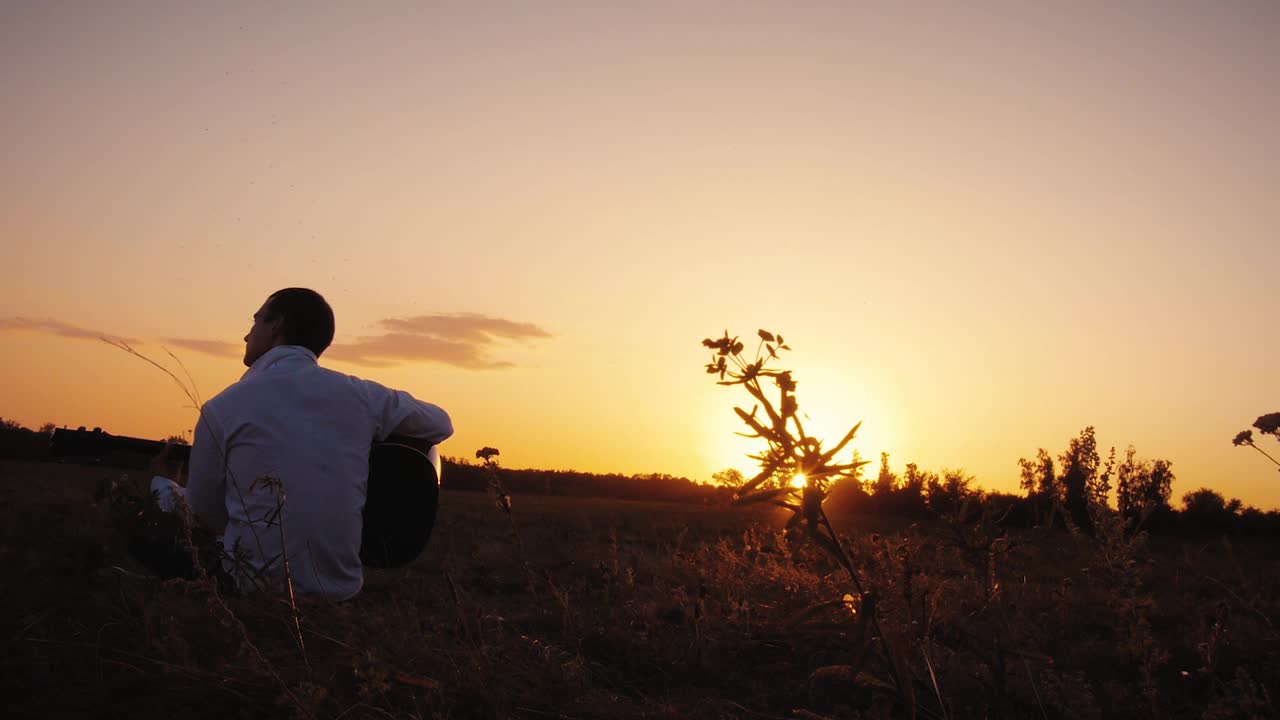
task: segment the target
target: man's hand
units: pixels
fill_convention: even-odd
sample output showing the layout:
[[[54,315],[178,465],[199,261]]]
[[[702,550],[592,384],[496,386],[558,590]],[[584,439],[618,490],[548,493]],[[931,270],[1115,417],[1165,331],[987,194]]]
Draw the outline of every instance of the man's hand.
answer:
[[[165,443],[163,450],[157,455],[152,458],[150,462],[150,471],[153,476],[159,476],[167,478],[181,485],[182,462],[175,460],[169,458],[171,443]]]

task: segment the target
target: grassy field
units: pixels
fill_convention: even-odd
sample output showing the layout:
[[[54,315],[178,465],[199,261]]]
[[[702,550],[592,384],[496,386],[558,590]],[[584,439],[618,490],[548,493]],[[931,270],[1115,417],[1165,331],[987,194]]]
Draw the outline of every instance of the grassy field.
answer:
[[[148,579],[126,554],[92,492],[109,470],[32,463],[0,462],[0,564],[3,568],[3,684],[10,717],[129,717],[471,718],[1160,717],[1272,717],[1280,670],[1280,562],[1275,545],[1210,537],[1177,540],[1099,532],[1097,538],[1046,530],[1011,533],[981,525],[907,525],[891,518],[833,517],[853,557],[866,594],[856,593],[844,571],[812,547],[788,542],[780,532],[785,516],[768,510],[515,495],[511,521],[482,493],[444,493],[435,535],[421,561],[403,570],[370,572],[364,593],[349,603],[302,602],[302,647],[298,644],[289,607],[276,597],[224,597],[204,583]]]

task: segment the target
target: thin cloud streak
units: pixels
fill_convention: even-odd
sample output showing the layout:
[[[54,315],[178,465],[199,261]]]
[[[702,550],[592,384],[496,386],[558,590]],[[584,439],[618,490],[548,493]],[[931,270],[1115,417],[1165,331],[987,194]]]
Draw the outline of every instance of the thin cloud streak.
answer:
[[[161,342],[177,347],[219,357],[234,357],[243,353],[244,345],[224,341],[184,338],[166,338]]]
[[[518,322],[471,313],[454,313],[421,316],[400,319],[392,318],[382,320],[379,324],[392,331],[430,335],[464,342],[487,343],[491,338],[520,339],[543,339],[553,337],[550,333],[531,323]]]
[[[47,318],[39,319],[20,317],[0,318],[0,331],[24,331],[41,333],[76,339],[93,340],[109,339],[116,340],[132,345],[144,345],[143,341],[137,339],[120,336],[81,327],[60,321]]]
[[[413,362],[432,361],[469,369],[494,369],[514,366],[509,362],[488,360],[482,347],[428,336],[403,333],[389,333],[381,336],[360,338],[354,343],[333,345],[324,353],[324,357],[369,367],[382,367]]]
[[[531,323],[519,322],[472,313],[449,313],[400,318],[389,318],[379,321],[378,325],[390,331],[379,336],[362,336],[352,343],[336,344],[326,351],[325,357],[364,366],[380,367],[417,362],[436,362],[466,369],[498,369],[514,367],[513,363],[492,358],[489,353],[498,340],[532,340],[552,338],[552,333]]]

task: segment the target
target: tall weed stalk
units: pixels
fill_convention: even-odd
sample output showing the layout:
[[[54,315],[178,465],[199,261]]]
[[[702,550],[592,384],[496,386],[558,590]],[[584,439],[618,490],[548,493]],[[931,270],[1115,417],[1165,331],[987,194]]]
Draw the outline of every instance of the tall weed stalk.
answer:
[[[862,580],[850,555],[822,507],[834,482],[853,477],[866,462],[855,458],[843,463],[835,458],[854,438],[862,423],[855,424],[834,447],[825,448],[822,440],[808,433],[802,422],[795,393],[797,384],[790,371],[769,366],[780,358],[779,352],[790,351],[782,336],[763,329],[757,331],[758,344],[750,357],[744,355],[745,343],[726,332],[718,339],[705,338],[701,344],[714,352],[705,372],[716,377],[718,386],[741,386],[755,401],[750,411],[734,406],[735,413],[752,432],[743,436],[765,441],[765,450],[748,456],[759,463],[760,471],[737,490],[733,502],[738,505],[767,503],[792,512],[785,528],[788,539],[806,539],[822,549],[845,571],[857,596],[837,601],[842,605],[856,601],[859,607],[851,608],[860,619],[860,628],[868,631],[883,653],[882,661],[899,701],[914,718],[921,710],[916,702],[907,656],[885,632],[877,608],[879,594]]]

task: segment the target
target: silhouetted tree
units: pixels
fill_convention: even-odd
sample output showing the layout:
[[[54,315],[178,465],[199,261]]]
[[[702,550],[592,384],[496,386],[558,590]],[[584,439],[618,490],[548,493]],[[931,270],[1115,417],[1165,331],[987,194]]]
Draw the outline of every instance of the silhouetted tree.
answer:
[[[1187,529],[1220,532],[1231,530],[1236,524],[1242,503],[1237,499],[1227,502],[1221,494],[1209,488],[1201,488],[1183,495],[1183,519]]]
[[[1172,462],[1162,459],[1156,459],[1151,464],[1151,468],[1148,474],[1143,496],[1144,505],[1157,511],[1170,509],[1170,500],[1172,493],[1172,483],[1176,479],[1172,469]]]
[[[47,455],[51,433],[45,434],[30,430],[17,421],[6,419],[0,419],[0,457],[27,459],[34,459]]]
[[[882,452],[879,473],[874,483],[872,494],[879,502],[885,502],[892,492],[897,481],[897,475],[890,470],[889,463],[889,454],[886,452]]]
[[[1142,470],[1136,459],[1136,449],[1131,444],[1126,451],[1126,459],[1117,467],[1117,507],[1119,512],[1126,517],[1133,517],[1137,515],[1141,505],[1141,489],[1142,481],[1140,477]]]
[[[1100,471],[1096,474],[1094,479],[1086,488],[1089,499],[1096,507],[1105,508],[1110,508],[1111,481],[1116,465],[1116,448],[1111,446],[1108,456]]]
[[[1117,468],[1117,504],[1120,513],[1127,518],[1136,519],[1146,518],[1154,514],[1167,514],[1170,509],[1169,502],[1174,475],[1171,462],[1161,459],[1153,461],[1137,460],[1134,446],[1128,446],[1125,462]]]
[[[1197,490],[1186,493],[1182,498],[1183,506],[1183,512],[1197,514],[1210,515],[1224,513],[1227,505],[1225,498],[1219,493],[1211,489],[1202,487]]]
[[[847,479],[857,483],[860,487],[865,481],[865,467],[868,463],[857,448],[854,448],[852,452],[852,463],[855,467],[847,474]]]
[[[712,474],[712,479],[714,483],[720,486],[734,488],[738,488],[745,482],[745,478],[741,472],[735,468],[727,468]]]
[[[944,469],[941,477],[933,473],[925,473],[925,478],[928,488],[928,506],[934,512],[943,516],[951,516],[958,512],[965,502],[976,495],[971,488],[974,478],[959,469]]]
[[[832,514],[846,514],[850,512],[864,512],[873,508],[872,498],[868,491],[869,483],[864,475],[867,462],[856,448],[852,451],[852,463],[856,466],[847,476],[832,483],[825,506]]]
[[[1039,448],[1036,459],[1032,461],[1021,457],[1018,462],[1020,468],[1021,486],[1026,493],[1037,523],[1046,524],[1051,520],[1053,512],[1058,503],[1054,460],[1044,448]]]
[[[1070,440],[1067,450],[1058,458],[1062,469],[1057,482],[1057,495],[1062,501],[1067,515],[1077,527],[1090,528],[1089,504],[1091,492],[1096,493],[1098,489],[1098,476],[1100,465],[1100,459],[1096,447],[1095,429],[1092,425],[1084,429],[1079,436]],[[1104,496],[1101,503],[1107,502]]]
[[[1247,506],[1242,508],[1238,514],[1237,525],[1243,534],[1255,536],[1268,536],[1275,537],[1280,535],[1280,513],[1273,512],[1265,513],[1254,506]]]
[[[905,472],[898,481],[890,496],[890,503],[889,512],[908,517],[921,517],[926,515],[928,507],[925,496],[925,478],[923,474],[915,463],[908,463]]]

